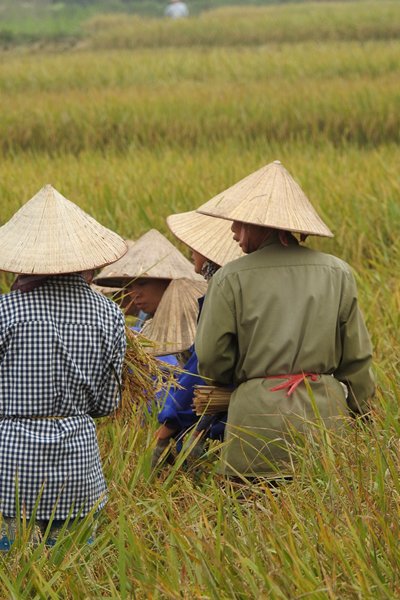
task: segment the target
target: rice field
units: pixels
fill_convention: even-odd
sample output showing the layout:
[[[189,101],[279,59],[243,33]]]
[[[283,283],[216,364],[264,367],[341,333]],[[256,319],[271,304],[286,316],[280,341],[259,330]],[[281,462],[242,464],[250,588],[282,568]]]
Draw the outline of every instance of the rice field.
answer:
[[[400,595],[399,548],[400,483],[399,479],[400,273],[400,148],[400,76],[399,2],[364,2],[300,4],[271,7],[220,9],[180,23],[115,15],[94,17],[80,25],[79,40],[69,49],[54,47],[18,47],[0,53],[0,223],[48,182],[107,226],[132,239],[154,226],[169,236],[164,218],[173,212],[192,209],[263,164],[279,158],[301,185],[335,234],[334,240],[312,240],[309,244],[342,257],[356,269],[360,300],[373,342],[378,386],[372,422],[350,428],[345,438],[333,438],[321,429],[314,438],[299,440],[294,451],[294,482],[274,493],[262,485],[247,490],[244,499],[217,474],[218,447],[211,446],[203,465],[184,466],[182,457],[157,478],[150,474],[152,436],[156,426],[154,416],[144,421],[139,413],[98,422],[102,453],[111,499],[102,516],[97,540],[91,548],[81,543],[85,528],[79,525],[51,551],[18,543],[9,556],[0,558],[0,598],[240,598],[396,598]],[[0,282],[4,292],[11,278],[3,273]]]

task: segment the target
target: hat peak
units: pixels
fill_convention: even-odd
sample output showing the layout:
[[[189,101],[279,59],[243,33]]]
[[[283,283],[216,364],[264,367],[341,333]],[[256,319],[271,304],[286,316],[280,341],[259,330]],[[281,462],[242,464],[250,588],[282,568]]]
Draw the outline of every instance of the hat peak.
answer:
[[[42,189],[38,192],[42,191],[48,193],[52,193],[56,192],[59,193],[54,187],[52,184],[48,183],[49,184],[44,185]]]
[[[47,182],[31,199],[31,200],[40,201],[46,200],[47,201],[51,201],[56,199],[59,200],[68,200],[51,184]]]
[[[276,160],[272,162],[274,163],[273,164],[279,165],[283,165],[282,164],[280,160]]]
[[[138,278],[159,279],[168,279],[173,280],[183,278],[198,281],[203,281],[202,277],[194,272],[193,265],[162,233],[155,229],[151,229],[140,237],[121,260],[103,270],[95,279],[95,284],[106,287],[123,287],[133,280]]]

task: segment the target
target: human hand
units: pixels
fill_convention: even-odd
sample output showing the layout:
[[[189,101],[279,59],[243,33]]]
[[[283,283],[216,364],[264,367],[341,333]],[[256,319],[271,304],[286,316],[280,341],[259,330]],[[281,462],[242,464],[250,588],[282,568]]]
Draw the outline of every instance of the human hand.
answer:
[[[187,467],[192,467],[197,461],[201,459],[204,454],[204,448],[205,438],[197,433],[195,433],[187,437],[183,446],[182,452],[185,456],[185,463]]]
[[[157,444],[153,451],[151,461],[151,468],[154,469],[161,466],[165,464],[174,464],[174,458],[170,446],[170,438],[166,438],[164,439],[158,439]]]

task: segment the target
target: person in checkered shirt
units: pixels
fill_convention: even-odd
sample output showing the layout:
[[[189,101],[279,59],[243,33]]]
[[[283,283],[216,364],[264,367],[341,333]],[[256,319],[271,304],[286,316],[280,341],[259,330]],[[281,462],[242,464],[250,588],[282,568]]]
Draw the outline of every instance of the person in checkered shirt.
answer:
[[[126,347],[124,316],[116,304],[91,289],[84,275],[95,268],[115,261],[126,252],[126,244],[119,236],[105,228],[51,187],[46,186],[17,212],[12,219],[0,228],[0,270],[19,273],[11,292],[0,297],[0,507],[1,519],[0,550],[8,550],[14,539],[18,514],[34,515],[41,532],[50,529],[48,544],[54,544],[56,531],[69,519],[82,518],[89,513],[97,513],[106,503],[106,485],[102,470],[94,418],[108,416],[118,407],[121,371]]]

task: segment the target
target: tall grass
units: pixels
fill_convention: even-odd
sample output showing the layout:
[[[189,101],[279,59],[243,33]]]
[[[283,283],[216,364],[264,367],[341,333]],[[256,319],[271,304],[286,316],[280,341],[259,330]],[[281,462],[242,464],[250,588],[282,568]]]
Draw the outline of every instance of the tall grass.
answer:
[[[255,45],[273,42],[297,42],[303,40],[360,40],[399,38],[399,9],[396,0],[368,0],[308,3],[301,0],[292,1],[288,0],[193,0],[188,2],[191,18],[177,24],[162,18],[167,1],[159,0],[98,0],[87,2],[55,2],[35,0],[28,2],[21,0],[2,0],[0,7],[0,47],[7,48],[20,45],[73,45],[89,38],[94,47],[124,48],[207,45]]]
[[[85,24],[85,31],[90,40],[92,48],[139,48],[210,46],[262,45],[269,43],[297,43],[301,41],[352,40],[360,41],[398,39],[400,32],[400,7],[397,2],[384,0],[378,2],[372,1],[352,3],[334,2],[325,2],[262,7],[245,7],[223,8],[204,13],[195,18],[178,21],[144,19],[137,16],[101,15],[95,17]]]
[[[398,538],[399,534],[398,422],[395,414],[388,413],[384,403],[382,414],[365,432],[363,426],[347,432],[345,439],[328,438],[323,433],[305,441],[296,449],[297,467],[294,482],[273,493],[264,484],[246,491],[233,489],[214,474],[211,459],[202,472],[174,470],[161,479],[149,479],[149,453],[142,450],[149,441],[145,430],[132,423],[102,430],[103,448],[107,448],[106,472],[111,483],[112,499],[103,518],[100,534],[92,548],[77,543],[82,533],[78,527],[52,551],[34,550],[16,546],[0,572],[0,588],[4,597],[61,598],[99,597],[118,598],[257,598],[261,597],[294,598],[309,595],[316,598],[359,597],[396,598],[400,588],[397,565],[399,558]]]
[[[177,84],[187,83],[208,84],[239,84],[278,82],[295,85],[303,80],[310,84],[315,81],[322,83],[334,79],[341,79],[345,82],[360,79],[372,82],[377,79],[398,75],[400,43],[397,39],[388,41],[344,42],[333,42],[325,43],[303,42],[296,44],[270,44],[254,48],[250,47],[230,48],[219,47],[203,48],[192,47],[189,53],[173,48],[107,51],[99,50],[72,51],[68,53],[22,52],[6,53],[0,63],[0,89],[5,98],[21,93],[25,95],[32,92],[61,93],[82,90],[86,92],[117,90],[122,94],[131,87],[150,88],[172,88]]]
[[[190,469],[180,462],[154,478],[149,469],[156,415],[144,419],[140,412],[98,424],[101,448],[111,499],[102,517],[98,537],[92,548],[81,543],[85,527],[77,524],[51,551],[18,543],[7,557],[0,557],[0,597],[9,598],[307,598],[397,598],[400,594],[398,541],[400,504],[399,464],[400,292],[400,226],[398,41],[393,40],[398,3],[279,7],[271,11],[230,12],[226,22],[241,27],[241,47],[224,48],[240,35],[212,15],[190,22],[175,32],[177,43],[189,44],[187,33],[197,28],[192,43],[210,38],[219,27],[218,47],[177,49],[81,50],[63,54],[14,52],[0,64],[1,118],[0,123],[0,223],[7,219],[47,181],[108,226],[132,239],[154,226],[168,235],[164,217],[173,212],[192,209],[261,165],[279,158],[296,178],[334,232],[334,240],[309,240],[309,244],[340,256],[356,269],[360,300],[374,344],[374,366],[378,382],[372,422],[349,427],[342,439],[317,429],[314,438],[298,439],[293,462],[294,482],[273,493],[263,484],[238,490],[224,483],[217,473],[218,446],[212,445],[204,462]],[[352,41],[295,41],[296,26],[299,39],[314,32],[313,18],[333,8],[343,31],[353,31]],[[266,15],[276,15],[276,33],[287,18],[286,44],[246,45]],[[375,27],[390,41],[355,42],[366,22]],[[144,22],[140,44],[149,45],[152,33],[165,24]],[[104,30],[91,27],[92,44],[105,45]],[[116,22],[108,22],[107,44],[115,45]],[[121,37],[138,22],[121,24]],[[5,291],[11,276],[2,274],[0,283]]]
[[[0,123],[0,153],[20,152],[77,153],[94,148],[99,151],[125,151],[130,148],[161,148],[174,145],[189,151],[200,146],[233,141],[247,147],[262,140],[268,143],[301,142],[315,144],[328,140],[336,145],[350,142],[360,145],[374,145],[399,141],[400,124],[397,58],[400,44],[383,47],[377,43],[358,48],[353,44],[341,48],[315,45],[300,45],[298,59],[285,47],[268,47],[251,52],[209,51],[204,58],[197,52],[185,59],[176,50],[166,53],[113,56],[86,54],[69,56],[64,65],[61,58],[43,57],[38,63],[27,57],[0,68],[3,118]],[[362,66],[357,72],[351,58],[353,49]]]

